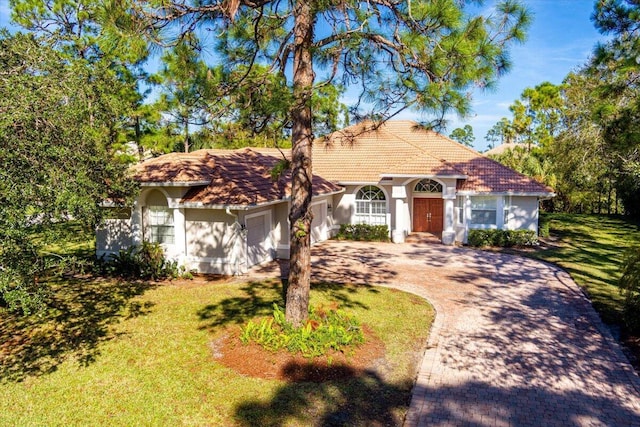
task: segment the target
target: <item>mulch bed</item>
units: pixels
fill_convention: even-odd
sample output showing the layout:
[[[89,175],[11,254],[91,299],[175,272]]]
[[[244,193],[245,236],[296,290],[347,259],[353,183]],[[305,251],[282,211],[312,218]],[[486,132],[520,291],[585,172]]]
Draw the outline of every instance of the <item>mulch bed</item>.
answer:
[[[252,343],[245,345],[239,340],[240,327],[228,328],[219,338],[211,342],[210,345],[214,358],[223,365],[243,375],[252,377],[291,382],[317,382],[345,380],[359,376],[368,371],[375,370],[384,366],[385,345],[374,333],[364,325],[365,343],[356,349],[350,356],[339,352],[333,352],[326,356],[310,359],[284,351],[274,352],[266,350],[258,344]]]

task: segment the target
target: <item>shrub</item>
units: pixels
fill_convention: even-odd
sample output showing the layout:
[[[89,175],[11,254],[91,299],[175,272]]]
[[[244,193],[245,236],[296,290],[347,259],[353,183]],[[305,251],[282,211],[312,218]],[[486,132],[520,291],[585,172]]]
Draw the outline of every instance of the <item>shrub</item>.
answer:
[[[274,303],[273,317],[264,319],[257,323],[250,320],[242,330],[240,339],[245,344],[254,341],[268,350],[273,351],[284,349],[294,354],[299,353],[308,358],[326,355],[330,350],[346,352],[348,348],[358,346],[364,342],[364,336],[361,326],[357,320],[340,310],[327,310],[311,307],[308,319],[304,326],[297,328],[286,321],[284,310]]]
[[[627,327],[634,332],[640,332],[640,247],[633,247],[626,252],[623,260],[621,277],[619,281],[620,290],[624,297],[623,314],[623,319]]]
[[[99,269],[102,274],[107,275],[128,278],[150,280],[172,279],[180,277],[190,277],[191,273],[186,271],[183,265],[179,267],[176,261],[167,260],[161,246],[157,243],[144,242],[141,246],[134,245],[125,250],[120,250],[118,254],[112,254],[107,261],[102,257],[99,263]]]
[[[389,241],[389,230],[387,225],[352,224],[342,224],[340,230],[336,236],[336,239],[362,241],[380,241],[385,242]]]
[[[530,246],[535,245],[539,242],[534,231],[528,230],[507,230],[489,229],[483,230],[475,229],[469,231],[467,244],[471,246],[478,247],[489,246],[502,247],[525,246]]]
[[[540,237],[545,237],[543,238],[549,237],[550,233],[550,221],[549,217],[545,215],[541,215],[539,219],[539,226],[538,233]]]

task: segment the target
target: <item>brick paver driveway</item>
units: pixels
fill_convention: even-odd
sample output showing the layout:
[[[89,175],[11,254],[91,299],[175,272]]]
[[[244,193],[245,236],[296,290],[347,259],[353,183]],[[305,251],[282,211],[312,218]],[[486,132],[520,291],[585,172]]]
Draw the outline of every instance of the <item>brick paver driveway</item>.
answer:
[[[525,258],[440,245],[408,244],[374,244],[328,241],[313,247],[314,280],[336,280],[384,285],[401,289],[423,296],[434,305],[437,315],[414,390],[406,425],[413,426],[463,425],[478,426],[640,426],[640,384],[639,379],[579,288],[565,272],[553,266]]]

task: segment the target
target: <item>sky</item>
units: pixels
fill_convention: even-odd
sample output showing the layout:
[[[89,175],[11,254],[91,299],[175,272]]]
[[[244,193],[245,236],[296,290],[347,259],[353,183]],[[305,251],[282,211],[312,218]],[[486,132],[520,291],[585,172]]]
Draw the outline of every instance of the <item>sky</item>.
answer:
[[[546,81],[559,85],[568,73],[585,64],[591,55],[596,44],[605,38],[594,27],[590,19],[595,0],[523,0],[533,15],[533,22],[528,32],[528,37],[524,44],[514,46],[511,51],[512,68],[510,72],[499,80],[496,89],[490,92],[475,92],[473,96],[473,111],[470,117],[461,119],[455,116],[448,117],[449,125],[441,133],[448,134],[454,129],[468,124],[472,126],[475,137],[474,148],[480,151],[486,150],[488,145],[485,136],[489,129],[503,117],[512,118],[508,107],[519,98],[524,89],[535,86]],[[8,25],[10,11],[7,0],[0,0],[0,27]],[[430,119],[410,112],[404,112],[398,118],[421,120]]]

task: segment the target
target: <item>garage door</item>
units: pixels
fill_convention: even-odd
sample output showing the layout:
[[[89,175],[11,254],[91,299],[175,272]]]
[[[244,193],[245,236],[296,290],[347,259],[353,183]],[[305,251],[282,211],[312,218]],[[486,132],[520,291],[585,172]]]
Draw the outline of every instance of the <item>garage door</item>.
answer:
[[[271,259],[270,255],[269,234],[269,230],[268,215],[259,215],[247,218],[245,222],[247,230],[247,262],[248,266],[255,265]]]
[[[327,239],[326,232],[326,203],[319,203],[311,206],[313,217],[311,228],[311,244],[317,242],[322,241]]]

